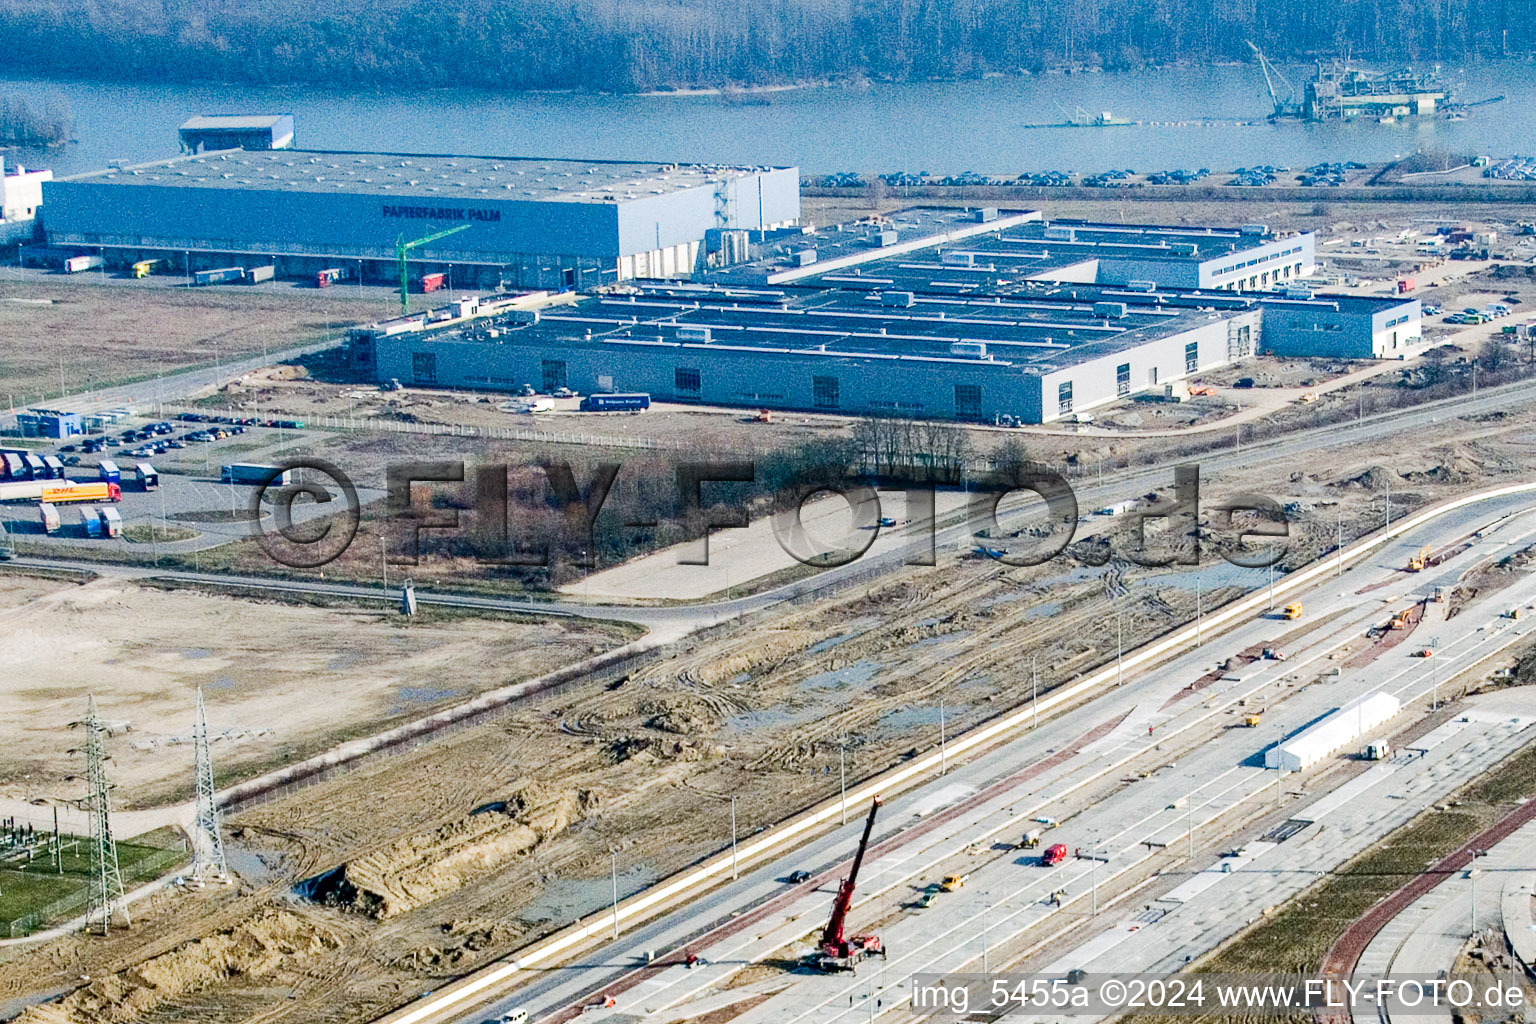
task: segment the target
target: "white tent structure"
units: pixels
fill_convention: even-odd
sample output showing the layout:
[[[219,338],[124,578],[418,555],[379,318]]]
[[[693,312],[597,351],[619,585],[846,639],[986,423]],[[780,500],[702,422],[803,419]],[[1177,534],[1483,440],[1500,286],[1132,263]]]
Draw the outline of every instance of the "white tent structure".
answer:
[[[1399,714],[1401,705],[1397,698],[1384,692],[1377,692],[1357,699],[1337,709],[1308,728],[1265,752],[1265,767],[1301,772],[1345,748],[1359,746],[1365,735]]]

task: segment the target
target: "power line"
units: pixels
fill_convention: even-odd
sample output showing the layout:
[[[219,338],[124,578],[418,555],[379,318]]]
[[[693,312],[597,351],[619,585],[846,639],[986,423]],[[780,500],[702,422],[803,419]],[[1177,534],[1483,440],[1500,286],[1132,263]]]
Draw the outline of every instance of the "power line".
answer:
[[[108,933],[114,916],[119,916],[124,927],[130,924],[116,847],[110,824],[110,786],[106,771],[107,755],[104,748],[103,729],[94,700],[91,695],[85,720],[88,796],[91,848],[91,878],[89,884],[86,923],[88,929],[93,920],[99,918],[104,936]]]
[[[227,880],[228,875],[222,838],[220,817],[215,800],[214,778],[202,690],[199,685],[197,691],[194,733],[196,789],[196,814],[193,840],[194,858],[191,875],[195,879]]]

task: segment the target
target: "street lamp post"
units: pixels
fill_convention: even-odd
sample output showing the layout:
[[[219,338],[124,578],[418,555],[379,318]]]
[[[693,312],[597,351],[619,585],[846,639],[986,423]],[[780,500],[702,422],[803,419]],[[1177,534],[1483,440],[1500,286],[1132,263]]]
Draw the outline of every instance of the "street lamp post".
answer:
[[[618,900],[617,869],[617,847],[610,848],[612,871],[612,920],[613,938],[617,939],[619,935]]]
[[[1116,614],[1117,660],[1117,687],[1123,683],[1123,641],[1122,618],[1122,610],[1117,607]]]
[[[1031,664],[1032,698],[1031,704],[1032,712],[1032,729],[1038,727],[1038,681],[1037,656],[1032,655]]]
[[[1193,791],[1191,791],[1188,798],[1186,813],[1187,839],[1187,853],[1189,858],[1193,859],[1193,829],[1192,822],[1193,800]]]
[[[1203,599],[1201,583],[1197,572],[1195,584],[1197,637],[1196,638],[1197,646],[1203,646],[1202,630],[1203,624]]]
[[[1336,570],[1336,576],[1342,576],[1343,533],[1342,530],[1342,511],[1339,510],[1337,523]]]
[[[847,825],[846,808],[846,759],[845,755],[846,743],[846,736],[839,738],[840,799],[840,809],[841,823]]]
[[[984,976],[989,973],[987,917],[989,908],[990,892],[983,893],[984,901],[981,914],[982,930],[982,972]]]
[[[1477,933],[1477,914],[1476,881],[1480,872],[1476,865],[1476,860],[1481,857],[1487,857],[1490,851],[1474,849],[1471,853],[1471,858],[1468,874],[1471,884],[1471,933],[1474,938]]]
[[[941,758],[941,775],[947,773],[946,717],[946,710],[944,702],[941,699],[940,714],[940,736]]]
[[[737,797],[734,793],[731,798],[731,839],[732,873],[733,880],[739,878],[737,851],[737,820],[736,807]]]

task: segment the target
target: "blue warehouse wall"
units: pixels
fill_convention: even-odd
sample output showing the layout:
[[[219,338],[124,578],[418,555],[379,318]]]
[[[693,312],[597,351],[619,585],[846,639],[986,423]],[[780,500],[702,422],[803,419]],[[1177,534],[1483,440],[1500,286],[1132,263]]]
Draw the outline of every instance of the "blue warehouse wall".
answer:
[[[1096,283],[1110,285],[1124,285],[1132,281],[1152,281],[1165,288],[1194,288],[1198,286],[1199,264],[1189,260],[1167,260],[1151,258],[1136,259],[1117,256],[1110,258],[1101,258],[1098,263]]]
[[[1365,359],[1373,356],[1372,316],[1344,313],[1331,304],[1298,302],[1293,304],[1273,302],[1265,304],[1263,348],[1279,356]]]
[[[511,253],[546,253],[612,259],[619,255],[618,210],[611,204],[452,198],[388,197],[339,192],[335,195],[255,189],[128,185],[94,181],[67,181],[44,183],[45,226],[56,243],[212,248],[224,251],[307,252],[391,256],[398,236],[417,237],[464,223],[471,229],[415,252],[419,259],[497,259]]]
[[[799,219],[798,172],[788,169],[726,180],[717,187],[700,187],[613,203],[522,200],[489,196],[387,196],[341,191],[331,194],[257,187],[158,185],[144,179],[112,182],[92,178],[44,184],[45,225],[56,244],[94,244],[262,253],[268,252],[389,257],[400,234],[415,239],[452,226],[469,225],[469,230],[415,251],[415,259],[497,262],[514,254],[542,253],[610,260],[663,247],[699,242],[724,213],[726,227],[756,228],[761,225]]]
[[[404,334],[377,339],[375,371],[379,379],[453,387],[511,390],[528,383],[541,391],[548,381],[545,363],[558,367],[559,381],[583,393],[611,390],[647,392],[659,401],[694,401],[707,404],[865,414],[872,413],[943,419],[957,418],[956,386],[974,388],[978,404],[963,417],[990,422],[1001,413],[1027,418],[1038,404],[1035,379],[1004,363],[986,361],[897,359],[839,356],[827,353],[737,349],[719,345],[663,343],[613,343],[548,340],[519,345],[515,331],[496,342],[433,341],[430,337]],[[696,372],[700,386],[697,392],[679,391],[677,370]],[[419,356],[430,356],[431,379],[423,379]],[[828,393],[836,393],[836,404],[827,404]]]

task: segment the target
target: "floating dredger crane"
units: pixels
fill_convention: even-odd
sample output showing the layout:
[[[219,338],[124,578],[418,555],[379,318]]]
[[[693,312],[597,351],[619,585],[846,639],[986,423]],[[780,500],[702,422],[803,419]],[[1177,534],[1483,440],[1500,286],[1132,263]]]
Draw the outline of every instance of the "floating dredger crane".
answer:
[[[1295,87],[1287,77],[1275,66],[1269,60],[1259,47],[1249,39],[1247,44],[1257,56],[1273,108],[1271,119],[1293,117],[1299,117],[1301,113],[1301,104],[1297,101]],[[1275,86],[1275,78],[1283,83],[1289,92],[1283,101],[1279,96]]]
[[[848,936],[844,934],[846,918],[852,903],[858,875],[869,844],[875,819],[883,800],[877,795],[872,802],[861,839],[847,876],[840,882],[833,906],[831,916],[820,938],[817,951],[809,957],[810,965],[823,972],[853,971],[858,963],[866,957],[874,955],[885,957],[886,951],[879,935],[862,935]]]

